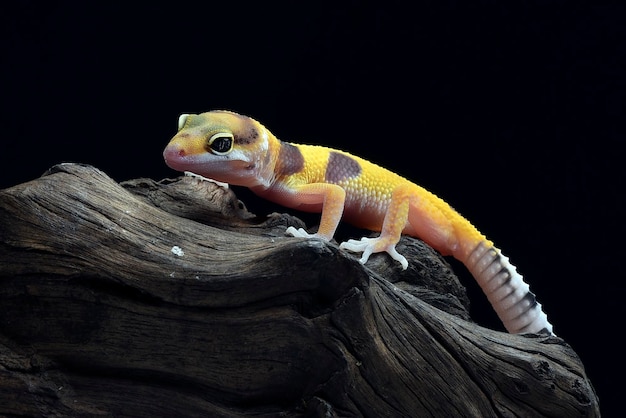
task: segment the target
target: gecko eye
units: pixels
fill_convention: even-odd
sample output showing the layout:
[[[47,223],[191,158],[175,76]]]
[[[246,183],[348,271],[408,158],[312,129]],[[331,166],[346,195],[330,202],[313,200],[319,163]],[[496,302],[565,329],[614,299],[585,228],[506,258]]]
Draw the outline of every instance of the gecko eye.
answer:
[[[224,155],[232,151],[234,142],[233,139],[233,135],[229,133],[219,132],[210,137],[207,143],[209,151],[217,155]]]
[[[178,131],[180,131],[184,126],[189,115],[190,114],[181,114],[178,119]]]

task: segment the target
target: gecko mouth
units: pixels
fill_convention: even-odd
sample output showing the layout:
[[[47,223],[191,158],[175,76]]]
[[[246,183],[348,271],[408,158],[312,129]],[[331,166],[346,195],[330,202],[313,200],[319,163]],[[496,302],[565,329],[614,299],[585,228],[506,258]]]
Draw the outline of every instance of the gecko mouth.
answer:
[[[163,153],[164,159],[167,165],[171,168],[178,171],[183,171],[196,164],[200,161],[192,155],[188,155],[184,148],[174,147],[167,146]]]

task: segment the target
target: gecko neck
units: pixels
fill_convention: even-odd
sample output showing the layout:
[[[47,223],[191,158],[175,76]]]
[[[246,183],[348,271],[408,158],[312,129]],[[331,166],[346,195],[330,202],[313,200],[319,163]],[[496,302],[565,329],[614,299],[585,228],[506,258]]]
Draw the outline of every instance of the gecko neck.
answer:
[[[281,151],[283,142],[277,139],[273,134],[260,124],[259,126],[263,140],[261,147],[262,152],[251,162],[249,169],[254,174],[248,178],[252,180],[247,184],[242,185],[247,187],[257,194],[261,195],[265,191],[273,187],[277,179],[277,169],[281,156]]]
[[[257,175],[257,181],[254,185],[248,187],[255,193],[270,200],[274,200],[275,194],[282,195],[280,184],[287,177],[300,172],[304,169],[304,158],[299,147],[290,143],[281,141],[267,131],[264,131],[268,133],[267,137],[268,141],[268,149],[263,162],[259,167]]]

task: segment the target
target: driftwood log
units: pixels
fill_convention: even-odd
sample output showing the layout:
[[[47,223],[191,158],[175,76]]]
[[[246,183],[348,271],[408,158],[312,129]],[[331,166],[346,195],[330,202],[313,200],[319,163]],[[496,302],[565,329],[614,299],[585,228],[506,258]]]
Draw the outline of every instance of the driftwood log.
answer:
[[[284,214],[258,218],[248,214],[231,190],[189,176],[160,182],[143,179],[118,184],[93,167],[65,163],[54,167],[39,179],[0,191],[0,414],[11,416],[162,416],[271,417],[324,416],[410,417],[433,416],[599,416],[598,401],[578,356],[561,338],[535,335],[519,336],[482,328],[470,321],[464,289],[441,257],[418,240],[404,237],[399,247],[411,264],[406,272],[384,255],[375,255],[366,267],[332,243],[285,237],[286,225],[301,226],[299,220]]]

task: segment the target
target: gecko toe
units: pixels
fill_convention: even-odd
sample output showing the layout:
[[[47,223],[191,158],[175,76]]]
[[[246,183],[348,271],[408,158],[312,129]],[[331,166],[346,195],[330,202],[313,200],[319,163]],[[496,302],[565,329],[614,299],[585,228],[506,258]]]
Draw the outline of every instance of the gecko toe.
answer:
[[[313,236],[307,232],[302,228],[300,228],[296,229],[295,227],[291,226],[286,229],[285,233],[294,237],[303,238],[310,238]]]
[[[398,253],[394,246],[390,246],[386,251],[394,260],[398,261],[401,265],[403,270],[406,270],[408,267],[408,262],[406,258],[402,255]]]

